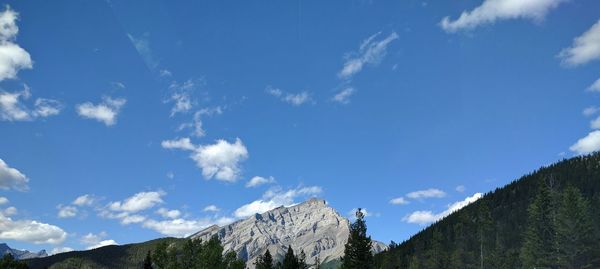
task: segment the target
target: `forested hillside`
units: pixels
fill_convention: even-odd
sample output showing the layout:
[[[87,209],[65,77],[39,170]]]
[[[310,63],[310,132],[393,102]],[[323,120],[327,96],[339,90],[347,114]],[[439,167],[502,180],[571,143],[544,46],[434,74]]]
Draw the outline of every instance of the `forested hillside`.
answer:
[[[599,268],[600,194],[600,153],[562,161],[547,167],[542,168],[486,195],[474,203],[437,222],[398,245],[392,242],[389,250],[375,256],[376,268],[434,268],[438,269],[471,268]]]

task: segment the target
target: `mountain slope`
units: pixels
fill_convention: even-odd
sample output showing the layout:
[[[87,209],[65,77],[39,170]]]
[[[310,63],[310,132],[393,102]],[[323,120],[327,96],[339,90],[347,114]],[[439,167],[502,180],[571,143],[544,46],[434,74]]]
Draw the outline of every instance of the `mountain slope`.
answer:
[[[343,255],[344,248],[349,232],[349,221],[340,215],[323,200],[311,199],[303,203],[289,207],[279,207],[264,213],[247,218],[222,227],[212,226],[191,236],[198,239],[207,240],[215,234],[219,236],[226,251],[233,250],[243,259],[248,261],[247,264],[251,269],[257,256],[262,254],[268,249],[276,259],[284,255],[287,248],[290,244],[296,253],[304,250],[309,264],[313,263],[318,255],[323,262],[336,260]],[[373,252],[379,252],[385,249],[386,245],[375,241],[373,245]]]
[[[402,243],[376,255],[377,268],[440,268],[480,268],[482,263],[484,268],[520,268],[520,251],[523,241],[528,219],[528,207],[537,194],[540,184],[546,184],[558,195],[569,185],[578,188],[589,203],[591,209],[589,213],[593,220],[596,230],[600,230],[600,153],[587,156],[571,158],[540,169],[486,195],[482,198],[421,231]]]
[[[0,243],[0,256],[2,256],[10,253],[14,258],[18,260],[23,259],[39,258],[48,256],[45,250],[42,250],[36,253],[25,250],[11,249],[8,245],[4,243]]]

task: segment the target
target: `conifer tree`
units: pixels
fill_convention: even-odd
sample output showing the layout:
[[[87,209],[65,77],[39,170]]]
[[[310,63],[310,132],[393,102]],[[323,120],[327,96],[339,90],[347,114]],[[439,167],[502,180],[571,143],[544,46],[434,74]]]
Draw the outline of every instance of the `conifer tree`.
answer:
[[[268,248],[264,254],[259,256],[256,261],[256,269],[273,269],[273,260],[272,256],[269,251]]]
[[[363,213],[359,207],[356,213],[356,221],[350,225],[350,231],[347,243],[345,245],[344,255],[342,258],[342,269],[368,269],[373,268],[373,256],[371,252],[372,246],[372,242],[370,236],[367,236],[367,228]]]
[[[306,262],[306,255],[304,251],[305,250],[301,250],[301,251],[297,258],[298,262],[298,268],[301,269],[308,269],[309,267],[307,263]]]
[[[148,251],[143,263],[143,268],[146,269],[153,269],[152,264],[151,251]]]
[[[554,222],[555,216],[553,205],[554,204],[550,190],[543,180],[540,185],[538,193],[531,204],[528,209],[528,225],[525,234],[525,240],[521,252],[521,260],[525,269],[542,268],[551,268],[556,265],[555,255],[556,246]]]
[[[557,216],[556,230],[558,251],[558,263],[561,268],[584,268],[591,265],[592,254],[593,248],[597,241],[595,235],[588,202],[582,196],[579,190],[572,186],[568,186],[563,193]]]
[[[286,254],[282,263],[282,269],[298,269],[299,267],[299,263],[298,259],[294,254],[293,250],[290,245],[289,247],[288,245],[288,249]]]

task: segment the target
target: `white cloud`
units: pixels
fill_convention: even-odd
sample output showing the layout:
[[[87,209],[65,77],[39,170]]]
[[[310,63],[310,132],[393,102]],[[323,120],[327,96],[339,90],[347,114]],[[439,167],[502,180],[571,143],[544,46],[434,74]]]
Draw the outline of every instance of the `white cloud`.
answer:
[[[67,233],[59,227],[33,220],[14,220],[0,212],[0,240],[13,240],[26,242],[36,244],[60,244],[66,239]]]
[[[442,212],[436,214],[431,211],[416,211],[404,217],[403,220],[408,223],[413,223],[421,225],[425,225],[439,220],[468,205],[474,202],[483,197],[483,193],[476,193],[472,196],[468,197],[461,201],[456,202],[452,204],[448,205],[447,209]]]
[[[18,13],[14,11],[7,5],[5,10],[0,13],[0,81],[7,79],[13,79],[17,77],[17,73],[22,69],[31,69],[33,66],[33,62],[29,53],[14,42],[18,33],[19,29],[16,23],[18,19]]]
[[[350,97],[356,92],[355,88],[351,87],[347,87],[339,92],[335,95],[333,96],[332,101],[337,102],[343,104],[349,104],[350,102]]]
[[[600,110],[600,108],[593,106],[592,106],[585,108],[582,112],[582,114],[585,116],[591,116],[599,112]]]
[[[455,188],[456,191],[461,193],[465,191],[466,189],[467,188],[463,185],[460,185]]]
[[[49,254],[52,255],[73,251],[74,251],[74,249],[69,247],[57,247],[52,249]]]
[[[481,25],[488,24],[492,24],[498,20],[517,19],[530,19],[538,22],[542,21],[550,10],[557,7],[561,3],[567,0],[485,0],[482,4],[471,11],[463,11],[458,19],[453,21],[448,17],[443,18],[439,25],[447,32],[456,32],[462,30],[469,30]]]
[[[270,184],[275,182],[275,180],[272,176],[267,178],[259,176],[256,176],[252,178],[246,183],[246,187],[250,188],[252,187],[256,187],[265,184]]]
[[[282,101],[290,104],[294,106],[299,106],[303,104],[310,103],[314,103],[310,93],[306,91],[304,91],[297,93],[290,93],[280,90],[282,89],[274,88],[269,85],[266,89],[267,94],[271,95],[278,98]]]
[[[587,63],[591,61],[600,59],[600,19],[588,30],[580,36],[575,38],[571,47],[564,49],[559,53],[558,57],[562,59],[562,63],[569,66],[575,66]]]
[[[155,212],[165,218],[175,219],[179,217],[181,214],[182,213],[178,210],[171,210],[164,208],[160,208]]]
[[[185,123],[180,125],[178,129],[179,131],[185,129],[192,129],[191,135],[197,137],[202,137],[206,135],[206,131],[203,128],[203,122],[202,120],[204,116],[208,116],[219,115],[223,113],[222,107],[218,106],[214,107],[204,108],[194,113],[193,121],[189,123]]]
[[[0,205],[3,205],[9,203],[9,200],[5,197],[0,197]]]
[[[373,213],[369,211],[369,210],[365,208],[361,208],[361,212],[363,213],[365,218],[370,217],[378,217],[382,215],[379,213]],[[356,219],[356,214],[358,210],[357,208],[354,208],[348,212],[348,216],[351,221],[355,221],[357,218]]]
[[[122,107],[126,103],[126,99],[122,98],[118,98],[114,99],[110,97],[104,96],[102,102],[95,105],[90,102],[86,102],[78,105],[76,107],[78,114],[82,117],[96,120],[103,123],[107,126],[111,126],[116,123],[116,119]]]
[[[285,192],[279,189],[273,189],[266,192],[261,199],[252,202],[244,205],[235,210],[234,216],[238,218],[245,218],[256,214],[260,214],[280,206],[290,206],[295,204],[295,198],[300,197],[304,197],[317,195],[321,193],[322,189],[316,185],[311,187],[299,187],[295,189],[291,189]]]
[[[25,191],[29,189],[27,184],[29,180],[25,175],[18,170],[14,168],[10,167],[0,158],[0,189],[8,190],[9,189],[13,189],[21,191]]]
[[[61,218],[69,218],[77,216],[78,210],[76,207],[72,206],[63,206],[62,204],[57,206],[58,212],[58,217]]]
[[[203,210],[205,212],[216,212],[220,211],[220,207],[219,209],[216,205],[210,205],[206,206]]]
[[[234,182],[238,179],[241,173],[240,163],[244,161],[248,158],[248,153],[247,149],[238,137],[234,143],[230,143],[225,140],[217,140],[215,144],[203,145],[198,146],[191,143],[190,138],[183,138],[178,140],[168,140],[161,143],[162,147],[168,149],[179,149],[192,151],[191,157],[202,170],[202,174],[206,179],[210,179],[214,178],[221,181]]]
[[[446,193],[443,191],[438,189],[433,188],[411,192],[406,195],[406,197],[413,199],[417,199],[436,198],[440,198],[445,197]]]
[[[190,139],[186,137],[187,138],[182,138],[175,140],[166,140],[161,142],[161,146],[166,149],[173,149],[188,150],[192,150],[190,151],[196,150],[196,145],[192,144]]]
[[[375,34],[363,41],[359,48],[359,51],[348,56],[341,71],[339,71],[338,76],[343,79],[349,79],[362,70],[365,65],[370,65],[374,66],[378,65],[385,56],[387,52],[387,46],[399,37],[397,33],[393,32],[385,38],[381,40],[374,40],[382,33],[380,32]]]
[[[600,116],[596,118],[590,122],[590,125],[591,129],[600,129]]]
[[[6,121],[29,121],[38,118],[43,118],[59,114],[63,107],[59,101],[51,99],[39,98],[34,102],[33,109],[28,108],[22,101],[28,100],[31,96],[28,85],[24,85],[24,89],[20,91],[10,92],[0,91],[0,119]]]
[[[72,203],[73,205],[80,206],[90,206],[94,203],[96,199],[91,195],[87,194],[77,197]]]
[[[409,203],[409,201],[408,201],[403,197],[400,197],[392,199],[388,202],[391,204],[396,205],[405,205]]]
[[[6,216],[11,216],[17,214],[18,211],[17,208],[10,206],[12,207],[9,207],[5,209],[4,208],[3,214]]]
[[[173,102],[174,104],[171,110],[171,117],[178,113],[183,113],[187,112],[193,108],[194,104],[192,101],[191,96],[192,91],[195,87],[195,83],[191,80],[188,80],[181,84],[176,82],[172,82],[169,88],[173,92],[169,98],[166,102]]]
[[[579,154],[586,154],[594,152],[600,150],[600,130],[596,130],[591,132],[586,136],[578,140],[575,144],[570,147],[570,150]]]
[[[149,35],[147,33],[140,37],[135,37],[129,33],[128,36],[131,42],[136,50],[140,55],[148,68],[153,69],[158,66],[158,61],[154,57],[150,47],[148,39]]]
[[[587,90],[593,92],[600,92],[600,79],[596,80],[593,84],[589,86]]]
[[[186,237],[192,234],[210,226],[215,224],[220,225],[225,225],[233,222],[233,218],[222,217],[224,218],[214,219],[208,218],[188,220],[180,218],[168,220],[158,221],[150,219],[143,223],[143,227],[151,229],[156,231],[162,234],[167,236],[182,237]]]
[[[122,211],[130,213],[134,213],[136,212],[154,207],[155,205],[163,203],[161,196],[165,195],[165,193],[161,191],[154,192],[140,192],[122,201],[113,202],[109,204],[109,209],[115,211]]]
[[[80,241],[81,243],[87,246],[86,249],[91,250],[89,249],[94,249],[110,245],[118,245],[118,243],[112,239],[104,240],[102,239],[107,236],[107,232],[101,232],[98,234],[89,233],[83,236]]]
[[[162,77],[170,77],[172,76],[172,72],[166,69],[163,69],[159,71],[159,75]]]
[[[241,173],[240,162],[242,162],[248,158],[248,152],[242,141],[238,138],[234,143],[230,143],[224,140],[218,140],[215,144],[202,146],[197,149],[192,156],[192,158],[202,170],[203,176],[208,179],[214,178],[218,180],[233,182],[237,180]]]

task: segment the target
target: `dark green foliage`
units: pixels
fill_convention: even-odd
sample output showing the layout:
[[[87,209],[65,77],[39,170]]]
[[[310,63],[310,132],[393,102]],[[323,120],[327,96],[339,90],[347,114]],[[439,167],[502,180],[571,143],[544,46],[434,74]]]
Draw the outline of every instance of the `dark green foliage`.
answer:
[[[148,251],[152,251],[152,257],[154,265],[153,268],[157,269],[155,257],[156,255],[156,247],[161,244],[165,244],[165,251],[167,246],[176,246],[184,243],[186,239],[168,238],[162,238],[141,243],[116,246],[116,245],[107,246],[91,250],[83,251],[75,251],[57,254],[43,258],[39,258],[24,260],[32,269],[43,268],[62,269],[85,268],[127,268],[136,269],[143,268],[144,260],[146,258]]]
[[[259,255],[255,263],[256,267],[256,269],[272,269],[274,268],[272,255],[271,254],[268,248],[264,255]]]
[[[375,256],[375,268],[450,269],[503,269],[528,268],[534,263],[540,268],[600,268],[599,230],[600,226],[600,152],[591,155],[572,158],[541,169],[492,192],[475,202],[439,221],[403,242]]]
[[[170,246],[166,244],[159,244],[155,250],[153,258],[156,269],[243,269],[245,266],[245,262],[237,258],[235,253],[229,252],[223,255],[223,248],[220,241],[217,236],[213,236],[208,242],[202,242],[201,240],[191,239],[186,240],[180,248],[176,246]]]
[[[556,263],[556,245],[554,223],[556,218],[553,198],[551,193],[545,182],[540,183],[539,191],[534,200],[528,208],[528,218],[524,241],[521,253],[521,258],[524,268],[552,268]]]
[[[28,267],[26,263],[14,259],[14,257],[9,253],[10,254],[5,254],[0,261],[0,269],[27,269]]]
[[[143,267],[145,269],[153,269],[152,263],[151,252],[152,251],[148,251],[145,260],[144,258]]]
[[[363,212],[362,214],[360,207],[356,213],[356,221],[350,225],[350,231],[347,243],[345,245],[344,255],[342,258],[342,269],[366,269],[373,268],[373,256],[371,252],[372,246],[372,241],[369,235],[367,237],[367,228]]]
[[[597,239],[592,236],[595,232],[591,217],[588,203],[582,196],[579,190],[569,185],[564,192],[562,198],[557,214],[556,223],[556,242],[558,254],[557,261],[560,268],[591,268],[594,255],[593,251],[599,247]]]
[[[284,258],[282,262],[282,269],[298,269],[299,267],[299,263],[298,259],[295,255],[291,246],[288,246],[288,249]]]

